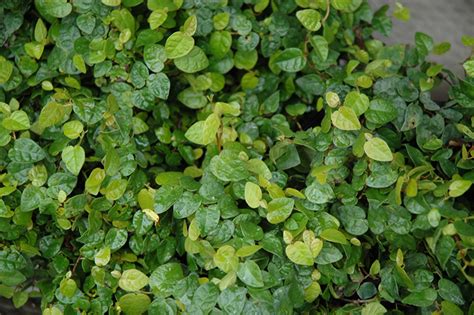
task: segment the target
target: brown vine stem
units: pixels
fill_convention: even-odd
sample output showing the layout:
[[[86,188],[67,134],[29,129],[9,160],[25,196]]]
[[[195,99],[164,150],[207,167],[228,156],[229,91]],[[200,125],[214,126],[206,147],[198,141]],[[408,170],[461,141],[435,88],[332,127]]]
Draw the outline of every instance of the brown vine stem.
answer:
[[[79,255],[72,269],[71,273],[74,274],[76,270],[76,268],[77,268],[80,261],[81,259],[82,261],[82,257],[80,256]]]
[[[217,143],[218,152],[220,153],[222,149],[222,138],[223,130],[222,121],[221,123],[218,130],[216,137]]]
[[[326,0],[326,11],[325,15],[321,21],[321,23],[323,26],[325,22],[329,16],[330,12],[330,0]]]

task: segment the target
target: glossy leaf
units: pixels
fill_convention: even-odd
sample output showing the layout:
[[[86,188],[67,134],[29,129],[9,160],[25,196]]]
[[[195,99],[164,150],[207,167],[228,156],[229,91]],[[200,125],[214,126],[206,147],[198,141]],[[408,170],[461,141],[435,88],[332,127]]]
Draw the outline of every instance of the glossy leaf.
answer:
[[[386,142],[382,139],[381,138],[373,137],[365,142],[364,146],[364,150],[367,156],[372,159],[378,161],[384,162],[388,162],[393,160],[393,156],[391,151],[389,147]]]
[[[119,287],[126,291],[137,291],[141,289],[145,286],[147,285],[149,280],[147,276],[140,271],[136,269],[128,269],[123,272],[119,280]]]
[[[73,174],[77,176],[79,173],[85,161],[85,153],[84,149],[80,146],[67,146],[63,151],[61,156],[66,166],[67,170],[68,170]]]

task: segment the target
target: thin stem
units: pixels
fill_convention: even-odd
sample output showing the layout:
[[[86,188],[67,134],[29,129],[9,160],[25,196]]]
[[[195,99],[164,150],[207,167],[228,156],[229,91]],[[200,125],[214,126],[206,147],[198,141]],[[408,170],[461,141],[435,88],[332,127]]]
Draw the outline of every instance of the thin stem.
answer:
[[[325,22],[329,16],[330,12],[330,0],[326,0],[326,11],[325,15],[322,20],[321,23],[323,26]]]
[[[83,257],[79,256],[78,257],[72,269],[71,273],[74,274],[79,263],[82,258]]]

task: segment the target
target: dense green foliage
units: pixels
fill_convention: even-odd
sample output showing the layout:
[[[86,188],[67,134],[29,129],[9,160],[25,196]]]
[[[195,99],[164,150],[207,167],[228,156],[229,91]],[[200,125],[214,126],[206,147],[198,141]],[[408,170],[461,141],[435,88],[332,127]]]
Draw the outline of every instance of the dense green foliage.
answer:
[[[374,12],[364,0],[9,0],[0,2],[0,294],[21,307],[29,298],[40,297],[44,314],[290,314],[355,314],[474,313],[474,218],[472,198],[467,197],[474,179],[474,119],[474,59],[463,63],[468,77],[462,80],[429,59],[431,54],[442,54],[450,48],[449,43],[434,43],[430,36],[417,32],[413,45],[386,45],[373,37],[374,31],[388,36],[392,25],[385,6]],[[450,101],[434,103],[430,91],[442,83],[450,85]],[[409,10],[398,4],[393,15],[402,20],[409,18]],[[463,43],[474,48],[474,38],[464,36]]]

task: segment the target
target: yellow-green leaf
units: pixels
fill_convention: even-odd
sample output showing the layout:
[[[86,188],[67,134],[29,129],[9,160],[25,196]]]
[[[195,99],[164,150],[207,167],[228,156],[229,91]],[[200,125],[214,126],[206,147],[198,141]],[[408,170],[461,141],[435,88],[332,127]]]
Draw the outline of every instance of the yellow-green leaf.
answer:
[[[326,229],[321,232],[320,237],[325,240],[335,243],[344,244],[348,244],[348,242],[346,238],[343,233],[338,230],[334,229]]]
[[[119,280],[119,287],[126,291],[133,292],[133,291],[137,291],[141,289],[148,284],[149,280],[149,279],[145,274],[140,271],[136,269],[128,269],[130,270],[125,270],[122,274],[120,279]]]
[[[370,139],[364,144],[364,150],[367,156],[372,159],[378,161],[385,162],[389,162],[393,160],[393,155],[388,145],[383,139],[375,137],[374,137]]]
[[[165,50],[166,56],[170,59],[176,59],[182,57],[186,55],[191,51],[194,46],[194,38],[187,34],[182,32],[178,31],[169,36],[166,41],[165,46]]]
[[[94,257],[94,261],[96,265],[101,267],[105,266],[109,263],[110,259],[111,253],[110,247],[107,246],[102,248],[98,251],[97,252]]]
[[[34,37],[35,41],[40,42],[41,42],[46,39],[47,35],[47,29],[42,19],[38,19],[34,30]]]
[[[220,124],[220,120],[218,116],[213,113],[207,117],[205,121],[199,121],[194,124],[186,131],[185,136],[188,140],[197,144],[206,145],[210,144],[216,140],[216,134],[219,128]]]
[[[452,197],[458,197],[462,195],[466,192],[468,191],[472,184],[471,180],[457,179],[459,180],[455,180],[450,184],[449,189],[449,196]]]
[[[238,258],[236,255],[235,249],[232,246],[228,245],[224,245],[220,247],[219,247],[216,253],[213,258],[213,260],[216,266],[224,272],[228,273],[228,272],[237,270],[239,262]]]
[[[247,182],[245,186],[245,200],[249,206],[249,207],[254,208],[258,208],[262,197],[262,192],[259,186],[251,182]]]
[[[339,129],[348,131],[355,130],[359,130],[361,127],[361,125],[356,114],[352,108],[344,106],[341,106],[337,111],[333,112],[331,116],[331,120],[334,126]]]
[[[314,261],[312,253],[309,247],[304,243],[300,241],[296,241],[295,243],[291,244],[286,247],[285,252],[287,256],[290,260],[296,264],[308,266],[312,266],[314,263]]]
[[[119,6],[121,4],[121,0],[101,0],[104,5],[111,6]]]
[[[148,19],[148,23],[150,24],[150,29],[154,30],[161,26],[166,20],[168,16],[167,12],[164,10],[154,10],[150,15]]]
[[[62,152],[62,156],[61,154],[62,159],[66,166],[67,170],[68,170],[73,174],[77,176],[79,173],[85,161],[85,152],[84,150],[81,146],[78,145],[74,146],[67,146]]]
[[[64,117],[65,113],[65,110],[64,105],[60,104],[56,102],[49,102],[43,108],[39,116],[39,121],[38,119],[39,124],[42,128],[46,128],[54,125],[62,121]]]
[[[320,13],[316,10],[312,9],[304,9],[296,12],[296,16],[297,18],[304,27],[310,31],[316,31],[321,28],[321,22],[320,24],[321,17]]]
[[[20,110],[13,112],[9,117],[5,118],[2,122],[2,126],[7,129],[11,131],[15,131],[28,130],[30,127],[30,122],[28,116],[24,111]]]
[[[96,168],[91,171],[91,172],[85,183],[85,188],[87,192],[93,195],[97,195],[100,189],[102,183],[105,178],[106,175],[104,170],[100,168]]]
[[[2,84],[6,83],[9,79],[13,72],[13,63],[8,60],[7,60],[2,56],[0,56],[0,84]]]

